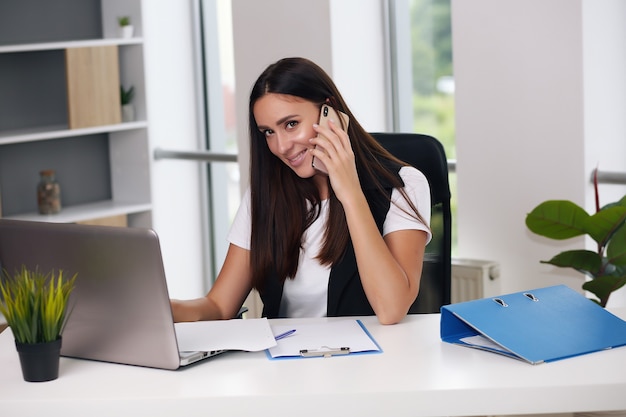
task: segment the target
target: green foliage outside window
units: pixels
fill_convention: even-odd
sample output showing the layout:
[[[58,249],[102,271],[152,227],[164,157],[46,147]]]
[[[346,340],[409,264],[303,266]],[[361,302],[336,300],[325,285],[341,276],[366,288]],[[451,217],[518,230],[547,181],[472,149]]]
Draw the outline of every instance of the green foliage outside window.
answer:
[[[412,67],[413,87],[414,131],[435,137],[442,142],[448,159],[456,159],[454,111],[455,102],[453,93],[439,91],[436,84],[445,77],[453,77],[452,42],[450,11],[450,0],[410,0],[411,24]],[[457,209],[456,188],[456,173],[450,173],[450,184],[452,197],[451,206],[453,221],[452,244],[452,251],[455,255],[457,238],[455,221]]]

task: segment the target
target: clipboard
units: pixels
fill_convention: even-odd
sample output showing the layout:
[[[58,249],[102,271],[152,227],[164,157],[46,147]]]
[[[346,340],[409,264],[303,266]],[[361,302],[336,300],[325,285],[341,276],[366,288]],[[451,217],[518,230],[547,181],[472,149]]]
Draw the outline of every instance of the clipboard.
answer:
[[[325,358],[340,356],[350,356],[358,354],[382,353],[382,350],[365,326],[360,320],[346,319],[311,323],[304,323],[295,325],[285,324],[271,326],[274,334],[278,334],[294,330],[292,334],[277,341],[277,345],[266,350],[267,357],[272,360],[283,359],[310,358],[320,357]]]
[[[501,354],[533,364],[549,362],[626,345],[626,322],[565,285],[557,285],[532,290],[448,305],[441,308],[440,333],[442,341]]]

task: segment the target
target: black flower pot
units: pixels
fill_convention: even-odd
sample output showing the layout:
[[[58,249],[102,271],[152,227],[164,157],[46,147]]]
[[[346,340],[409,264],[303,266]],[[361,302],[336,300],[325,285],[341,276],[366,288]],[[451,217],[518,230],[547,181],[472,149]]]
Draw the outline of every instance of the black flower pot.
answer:
[[[20,361],[23,377],[25,381],[32,382],[41,382],[54,380],[58,378],[59,371],[60,353],[62,343],[62,339],[60,338],[55,341],[31,344],[15,342]]]

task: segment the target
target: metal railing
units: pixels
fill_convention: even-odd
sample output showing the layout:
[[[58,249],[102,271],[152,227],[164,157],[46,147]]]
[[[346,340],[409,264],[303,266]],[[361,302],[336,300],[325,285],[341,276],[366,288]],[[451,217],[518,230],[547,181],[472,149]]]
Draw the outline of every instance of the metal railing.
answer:
[[[155,160],[164,159],[177,159],[192,160],[206,162],[238,162],[238,155],[230,153],[223,153],[208,151],[191,151],[169,150],[159,148],[155,148],[154,153]],[[607,184],[626,184],[626,172],[608,171],[603,171],[596,169],[592,172],[591,179],[592,183],[596,175],[598,183]],[[448,159],[448,169],[450,173],[456,172],[456,159]]]
[[[622,185],[626,184],[626,172],[606,171],[601,171],[597,169],[594,169],[591,176],[591,181],[592,183],[597,176],[598,183],[607,184],[622,184]]]
[[[155,148],[154,153],[154,157],[156,160],[163,159],[178,159],[193,160],[207,162],[237,162],[238,158],[238,154],[224,153],[220,153],[209,151],[190,151],[168,150],[159,148]],[[456,160],[450,158],[447,162],[449,172],[455,172],[456,168]]]
[[[155,148],[154,153],[154,157],[156,160],[163,159],[179,159],[200,161],[207,162],[237,162],[238,158],[238,154],[226,153],[221,153],[209,151],[190,151],[168,150],[159,148]]]

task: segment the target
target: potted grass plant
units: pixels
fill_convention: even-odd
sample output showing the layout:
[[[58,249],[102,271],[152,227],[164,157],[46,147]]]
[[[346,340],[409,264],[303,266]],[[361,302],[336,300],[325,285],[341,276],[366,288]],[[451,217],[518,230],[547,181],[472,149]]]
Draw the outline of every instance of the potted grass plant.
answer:
[[[130,38],[132,37],[134,32],[134,28],[131,22],[130,16],[121,16],[117,18],[119,30],[119,36],[122,38]]]
[[[616,202],[600,207],[598,195],[597,181],[594,181],[595,190],[596,212],[591,215],[578,205],[568,200],[547,200],[535,207],[526,217],[526,226],[534,233],[552,239],[562,240],[584,235],[591,237],[596,242],[596,250],[571,250],[560,253],[549,260],[540,262],[560,267],[572,268],[586,275],[588,279],[581,287],[596,296],[595,302],[605,308],[611,294],[626,284],[626,195]]]
[[[11,275],[5,270],[0,281],[0,312],[4,317],[14,336],[24,379],[30,382],[37,382],[48,381],[58,378],[59,363],[63,329],[69,315],[68,308],[69,297],[74,287],[76,275],[67,278],[62,271],[45,273],[23,267]]]

